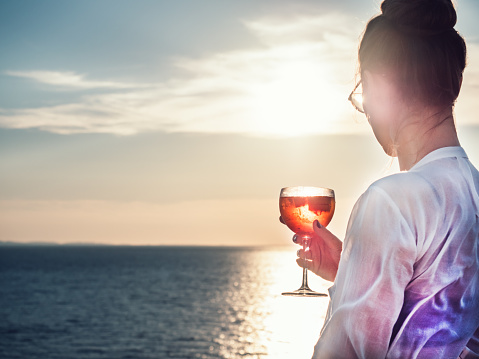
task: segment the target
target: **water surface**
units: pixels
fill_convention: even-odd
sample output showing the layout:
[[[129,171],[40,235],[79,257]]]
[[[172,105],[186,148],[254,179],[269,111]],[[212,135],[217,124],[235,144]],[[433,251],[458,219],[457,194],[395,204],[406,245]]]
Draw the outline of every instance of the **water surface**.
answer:
[[[293,298],[280,296],[281,291],[298,289],[302,271],[295,265],[295,247],[277,248],[178,247],[57,246],[2,246],[0,250],[0,358],[7,358],[192,358],[260,358],[264,359],[309,358],[323,322],[328,298]],[[326,290],[328,283],[312,277],[310,285],[318,290]]]

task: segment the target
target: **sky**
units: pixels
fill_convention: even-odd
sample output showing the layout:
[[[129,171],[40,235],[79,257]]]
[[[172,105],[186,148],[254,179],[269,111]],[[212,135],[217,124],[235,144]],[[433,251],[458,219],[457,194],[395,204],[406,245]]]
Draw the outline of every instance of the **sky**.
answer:
[[[365,25],[379,10],[379,0],[310,1],[304,0],[201,0],[155,1],[151,0],[15,1],[0,1],[0,235],[0,241],[28,243],[91,243],[137,245],[290,245],[292,232],[279,223],[278,195],[282,187],[297,185],[330,187],[335,190],[337,205],[330,229],[342,239],[353,203],[372,181],[397,171],[397,164],[385,155],[372,134],[368,123],[346,100],[355,83],[357,45]],[[476,0],[457,0],[458,23],[456,27],[468,43],[468,61],[463,86],[455,111],[460,140],[473,163],[479,165],[479,123],[477,99],[479,95],[479,4]]]

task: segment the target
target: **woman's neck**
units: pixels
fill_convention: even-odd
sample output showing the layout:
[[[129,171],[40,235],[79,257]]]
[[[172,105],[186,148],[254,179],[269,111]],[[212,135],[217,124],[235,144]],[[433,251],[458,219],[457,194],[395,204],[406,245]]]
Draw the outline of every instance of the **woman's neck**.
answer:
[[[452,108],[441,111],[433,111],[423,112],[421,116],[416,116],[416,118],[410,118],[407,125],[399,131],[397,142],[396,153],[398,158],[399,166],[401,171],[406,171],[411,168],[424,157],[431,152],[442,147],[459,146],[460,144],[458,139],[453,117]]]

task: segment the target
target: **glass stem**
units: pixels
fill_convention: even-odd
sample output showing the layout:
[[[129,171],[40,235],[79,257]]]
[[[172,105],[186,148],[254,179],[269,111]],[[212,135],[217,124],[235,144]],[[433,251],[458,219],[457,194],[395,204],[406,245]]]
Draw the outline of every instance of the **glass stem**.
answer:
[[[306,259],[306,253],[309,249],[310,242],[310,238],[305,236],[304,238],[303,236],[303,260],[305,263]],[[303,267],[303,275],[302,284],[300,289],[307,289],[309,290],[307,273],[308,271],[306,267]]]

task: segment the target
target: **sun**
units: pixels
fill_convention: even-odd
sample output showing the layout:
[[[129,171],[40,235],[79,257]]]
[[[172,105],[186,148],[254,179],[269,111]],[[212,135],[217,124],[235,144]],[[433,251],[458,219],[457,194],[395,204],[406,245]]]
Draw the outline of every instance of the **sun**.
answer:
[[[344,91],[348,91],[344,87],[337,84],[328,72],[328,66],[310,61],[299,60],[279,62],[274,68],[269,70],[269,81],[253,84],[250,89],[250,106],[253,131],[257,134],[284,136],[299,136],[317,133],[328,133],[335,132],[335,124],[344,112]]]

